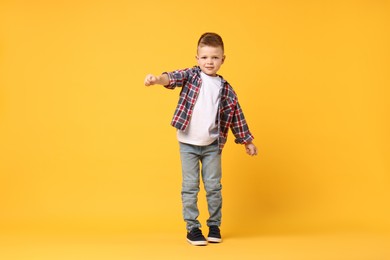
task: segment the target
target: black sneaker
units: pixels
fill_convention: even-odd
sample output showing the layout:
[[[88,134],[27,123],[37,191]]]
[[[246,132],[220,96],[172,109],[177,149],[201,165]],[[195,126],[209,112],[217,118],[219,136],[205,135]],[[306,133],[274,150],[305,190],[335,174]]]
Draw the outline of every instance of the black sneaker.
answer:
[[[218,243],[222,242],[222,240],[219,227],[214,225],[209,227],[209,232],[207,240],[210,242],[214,243]]]
[[[194,228],[189,232],[187,232],[187,241],[191,244],[196,246],[200,246],[207,245],[208,242],[207,241],[203,235],[200,229],[198,228]]]

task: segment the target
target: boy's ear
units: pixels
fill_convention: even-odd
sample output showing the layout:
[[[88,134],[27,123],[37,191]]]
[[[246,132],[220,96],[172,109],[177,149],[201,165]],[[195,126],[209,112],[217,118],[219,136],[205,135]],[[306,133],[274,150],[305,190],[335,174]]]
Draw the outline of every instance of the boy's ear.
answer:
[[[223,54],[222,63],[224,63],[226,56],[224,55]]]

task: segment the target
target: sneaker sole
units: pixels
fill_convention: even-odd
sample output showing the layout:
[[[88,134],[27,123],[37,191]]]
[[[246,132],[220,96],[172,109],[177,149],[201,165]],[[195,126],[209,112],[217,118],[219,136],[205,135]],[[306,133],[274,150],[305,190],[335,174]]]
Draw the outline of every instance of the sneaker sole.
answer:
[[[208,237],[207,240],[212,243],[218,243],[222,242],[222,239],[220,238]]]
[[[192,241],[188,239],[187,240],[191,245],[198,246],[204,246],[208,244],[208,241]]]

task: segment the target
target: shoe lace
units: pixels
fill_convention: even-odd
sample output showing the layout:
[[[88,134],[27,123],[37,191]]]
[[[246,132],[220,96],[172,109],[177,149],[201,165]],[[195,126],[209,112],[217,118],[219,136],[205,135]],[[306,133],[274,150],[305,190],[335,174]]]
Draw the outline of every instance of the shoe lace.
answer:
[[[210,226],[210,234],[214,235],[218,235],[220,232],[220,231],[218,226]]]
[[[193,236],[194,237],[196,238],[203,237],[203,235],[200,229],[196,228],[192,230],[191,233]]]

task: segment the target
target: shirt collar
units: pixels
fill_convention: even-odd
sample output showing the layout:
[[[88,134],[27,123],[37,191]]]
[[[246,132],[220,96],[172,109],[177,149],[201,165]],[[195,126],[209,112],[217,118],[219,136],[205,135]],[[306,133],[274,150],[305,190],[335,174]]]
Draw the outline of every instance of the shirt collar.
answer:
[[[201,77],[200,72],[201,74],[201,70],[200,67],[196,65],[195,67],[194,65],[195,72],[196,72],[198,77],[200,78]],[[222,82],[224,86],[227,82],[221,75],[217,74],[217,76],[221,78],[221,82]]]

